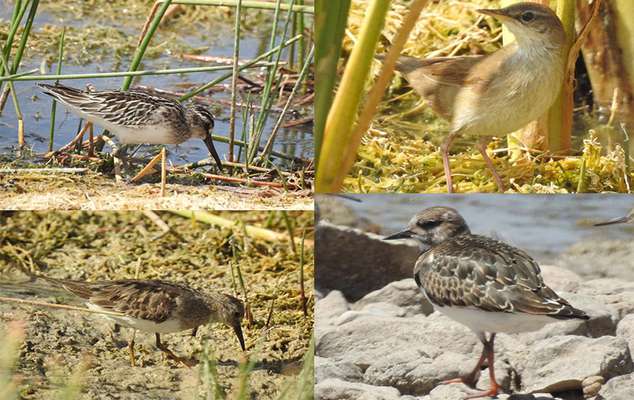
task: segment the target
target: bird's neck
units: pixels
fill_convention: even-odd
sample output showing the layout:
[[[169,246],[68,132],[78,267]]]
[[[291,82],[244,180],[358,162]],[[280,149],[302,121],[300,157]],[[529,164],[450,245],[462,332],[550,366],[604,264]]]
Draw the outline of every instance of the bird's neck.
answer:
[[[567,58],[565,50],[565,45],[559,41],[543,40],[533,38],[529,39],[524,38],[517,40],[514,44],[507,46],[511,54],[510,58],[512,64],[527,64],[534,68],[554,68],[552,67],[562,68]]]

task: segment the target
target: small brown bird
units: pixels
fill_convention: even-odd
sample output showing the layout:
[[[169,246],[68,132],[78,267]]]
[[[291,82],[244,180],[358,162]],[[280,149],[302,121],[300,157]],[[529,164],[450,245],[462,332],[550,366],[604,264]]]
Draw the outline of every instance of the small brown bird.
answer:
[[[451,122],[450,132],[441,145],[444,169],[449,193],[453,190],[449,156],[449,149],[456,136],[466,134],[481,136],[477,146],[493,176],[501,192],[505,187],[485,149],[492,136],[504,135],[519,129],[543,115],[556,99],[562,85],[567,57],[566,36],[561,21],[550,8],[534,3],[525,2],[500,9],[484,9],[477,12],[495,17],[508,27],[516,38],[516,42],[488,55],[432,58],[424,59],[401,57],[396,67],[404,75],[411,85],[421,96],[429,101],[434,111]]]
[[[138,330],[155,333],[156,346],[165,353],[169,358],[189,366],[193,365],[191,361],[177,356],[161,341],[160,334],[176,332],[191,329],[194,337],[198,327],[208,323],[219,322],[233,329],[244,352],[245,346],[241,325],[241,321],[244,316],[244,306],[242,301],[232,296],[214,292],[200,292],[184,285],[155,280],[122,280],[89,282],[55,279],[39,275],[28,274],[33,278],[40,278],[81,298],[90,309],[101,311],[116,312],[124,314],[120,316],[105,314],[103,316],[119,325]],[[134,345],[134,335],[129,343],[130,365],[135,366]]]

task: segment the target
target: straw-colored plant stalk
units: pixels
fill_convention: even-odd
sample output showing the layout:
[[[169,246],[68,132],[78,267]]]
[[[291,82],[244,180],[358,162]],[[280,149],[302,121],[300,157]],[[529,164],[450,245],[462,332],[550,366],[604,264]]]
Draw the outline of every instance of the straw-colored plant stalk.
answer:
[[[634,2],[630,0],[612,0],[603,2],[600,12],[602,23],[591,26],[589,32],[588,37],[582,48],[585,61],[592,85],[595,103],[609,107],[612,102],[617,110],[618,118],[630,126],[634,128],[634,38],[631,34],[634,30]],[[583,21],[589,18],[591,9],[586,0],[577,0],[579,12],[579,19]]]

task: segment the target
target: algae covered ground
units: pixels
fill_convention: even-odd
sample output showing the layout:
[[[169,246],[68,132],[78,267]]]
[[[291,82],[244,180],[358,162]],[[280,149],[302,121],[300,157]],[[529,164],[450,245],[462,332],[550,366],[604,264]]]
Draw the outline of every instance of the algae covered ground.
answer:
[[[165,359],[156,347],[152,333],[136,332],[137,367],[130,367],[126,345],[132,331],[125,328],[112,334],[113,325],[101,316],[75,311],[19,304],[0,301],[0,326],[3,357],[0,361],[0,379],[25,399],[73,398],[178,399],[212,398],[217,399],[309,399],[312,394],[312,357],[304,358],[309,348],[313,324],[313,212],[229,212],[212,214],[230,222],[231,226],[222,228],[169,212],[4,212],[0,217],[0,296],[45,302],[83,306],[71,295],[40,280],[31,281],[18,267],[56,278],[83,280],[105,280],[130,278],[167,280],[182,283],[201,290],[217,290],[246,299],[248,312],[243,324],[247,350],[243,354],[231,330],[220,325],[201,326],[195,339],[187,332],[162,335],[163,340],[176,354],[200,359],[199,365],[189,368]],[[299,270],[303,268],[304,296],[307,300],[304,315]]]

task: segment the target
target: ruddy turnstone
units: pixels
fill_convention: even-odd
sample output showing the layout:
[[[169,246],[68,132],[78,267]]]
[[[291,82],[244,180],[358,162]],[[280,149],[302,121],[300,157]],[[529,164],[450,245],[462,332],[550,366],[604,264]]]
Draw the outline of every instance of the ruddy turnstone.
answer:
[[[214,126],[214,116],[206,107],[196,104],[186,108],[175,100],[153,95],[141,90],[134,89],[126,91],[111,90],[97,91],[84,91],[63,85],[38,84],[44,93],[51,96],[81,117],[112,132],[122,144],[179,144],[193,138],[199,138],[203,140],[210,154],[214,159],[219,169],[222,169],[222,163],[213,143],[211,132]]]
[[[444,383],[464,383],[475,388],[481,365],[487,360],[491,384],[489,390],[466,397],[473,398],[497,395],[500,389],[494,375],[494,340],[496,333],[517,333],[538,330],[546,324],[562,320],[589,318],[584,311],[574,308],[545,284],[541,275],[539,265],[524,251],[497,240],[472,234],[462,216],[454,209],[446,207],[431,207],[417,214],[410,220],[407,229],[384,238],[388,240],[412,238],[427,250],[418,258],[414,268],[414,278],[417,284],[436,310],[465,325],[473,331],[484,345],[481,355],[474,369],[465,377],[448,381]]]
[[[594,226],[603,226],[615,224],[626,223],[632,222],[634,219],[634,209],[632,209],[626,216],[615,218],[607,221],[601,222],[594,224]]]
[[[244,313],[243,303],[235,297],[215,292],[200,292],[184,285],[155,280],[121,280],[88,282],[56,279],[38,275],[30,275],[34,278],[41,278],[83,299],[88,308],[95,310],[120,312],[125,315],[120,317],[109,314],[103,316],[117,324],[137,330],[155,333],[156,346],[172,359],[190,366],[191,362],[175,355],[160,339],[160,334],[169,333],[191,329],[194,337],[198,327],[208,323],[219,322],[233,329],[244,352],[245,347],[241,324]],[[134,345],[134,335],[128,345],[131,365],[135,366]]]

